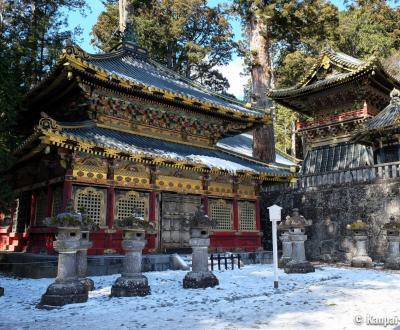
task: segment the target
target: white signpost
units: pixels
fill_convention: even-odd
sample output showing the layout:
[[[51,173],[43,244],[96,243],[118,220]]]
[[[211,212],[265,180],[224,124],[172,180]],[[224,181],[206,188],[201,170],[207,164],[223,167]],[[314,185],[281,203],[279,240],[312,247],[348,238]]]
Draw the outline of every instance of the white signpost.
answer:
[[[277,205],[272,205],[274,206],[268,207],[269,210],[270,220],[272,223],[272,229],[273,251],[273,255],[274,275],[274,288],[278,288],[278,259],[277,238],[277,222],[282,220],[281,219],[281,213],[282,207],[281,207]]]

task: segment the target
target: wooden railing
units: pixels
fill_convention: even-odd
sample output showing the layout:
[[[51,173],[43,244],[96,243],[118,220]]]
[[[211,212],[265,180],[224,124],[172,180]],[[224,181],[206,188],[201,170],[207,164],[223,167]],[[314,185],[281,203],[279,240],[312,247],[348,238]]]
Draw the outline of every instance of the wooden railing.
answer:
[[[350,119],[357,118],[362,118],[371,116],[372,114],[368,112],[367,106],[362,109],[346,112],[339,114],[322,118],[318,118],[313,120],[303,122],[301,121],[297,121],[296,124],[296,129],[298,130],[319,126],[339,122]]]
[[[339,170],[321,173],[310,174],[304,175],[300,175],[297,183],[293,184],[277,185],[264,188],[266,192],[280,191],[290,189],[297,189],[320,186],[324,186],[354,183],[370,183],[379,180],[400,179],[400,162],[377,164],[372,166],[360,167],[349,169]]]

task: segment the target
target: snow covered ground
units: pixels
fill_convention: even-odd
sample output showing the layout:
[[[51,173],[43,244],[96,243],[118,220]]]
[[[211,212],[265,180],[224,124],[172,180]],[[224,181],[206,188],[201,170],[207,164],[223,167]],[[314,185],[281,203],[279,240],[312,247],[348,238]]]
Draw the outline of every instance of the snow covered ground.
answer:
[[[57,310],[39,310],[34,307],[52,279],[20,279],[0,277],[0,286],[5,287],[5,296],[0,297],[0,329],[165,329],[191,329],[299,329],[303,328],[324,329],[360,329],[364,328],[377,329],[378,326],[366,326],[364,322],[375,320],[372,318],[387,318],[388,322],[395,322],[399,319],[398,325],[400,330],[400,273],[383,271],[326,267],[317,268],[314,274],[297,275],[280,273],[280,288],[274,291],[272,265],[249,265],[240,270],[215,272],[220,282],[219,287],[202,290],[185,290],[181,287],[185,271],[146,272],[153,294],[147,297],[121,298],[109,299],[110,288],[117,275],[93,277],[97,287],[95,291],[90,293],[89,302],[82,304],[69,305]],[[386,329],[396,328],[390,324]],[[357,326],[355,320],[363,324]]]

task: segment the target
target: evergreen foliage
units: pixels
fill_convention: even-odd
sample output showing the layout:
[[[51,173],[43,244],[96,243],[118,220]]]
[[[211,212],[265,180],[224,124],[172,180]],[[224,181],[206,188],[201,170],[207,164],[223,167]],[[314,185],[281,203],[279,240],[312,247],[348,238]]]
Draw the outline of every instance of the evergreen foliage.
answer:
[[[230,88],[227,79],[215,69],[216,66],[226,64],[230,61],[234,47],[232,28],[223,7],[219,6],[212,8],[208,6],[206,0],[130,0],[129,4],[130,12],[129,18],[135,31],[138,44],[148,50],[151,57],[169,68],[182,74],[186,77],[196,80],[206,85],[215,91],[223,92]],[[99,17],[92,31],[93,37],[92,42],[100,48],[104,50],[110,49],[119,42],[118,25],[118,2],[114,0],[109,0],[105,10]]]
[[[13,161],[11,152],[15,147],[19,137],[15,135],[15,129],[17,114],[21,107],[21,100],[30,87],[40,81],[55,62],[58,55],[66,39],[70,39],[80,31],[67,31],[67,10],[77,10],[85,8],[85,0],[15,0],[0,2],[0,78],[0,174],[11,166]],[[3,181],[4,175],[0,175],[0,212],[8,209],[13,198],[10,187]]]

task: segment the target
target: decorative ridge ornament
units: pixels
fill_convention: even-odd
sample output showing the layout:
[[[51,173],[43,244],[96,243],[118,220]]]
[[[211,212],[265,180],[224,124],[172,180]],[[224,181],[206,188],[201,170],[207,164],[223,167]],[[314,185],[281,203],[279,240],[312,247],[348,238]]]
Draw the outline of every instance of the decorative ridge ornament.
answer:
[[[61,131],[61,127],[57,122],[57,121],[48,116],[46,113],[42,112],[41,113],[41,117],[42,117],[39,121],[38,125],[36,128],[36,130],[41,129],[46,130],[57,131]]]
[[[400,102],[400,91],[398,89],[395,88],[390,92],[391,102]]]

